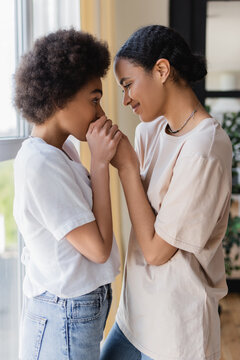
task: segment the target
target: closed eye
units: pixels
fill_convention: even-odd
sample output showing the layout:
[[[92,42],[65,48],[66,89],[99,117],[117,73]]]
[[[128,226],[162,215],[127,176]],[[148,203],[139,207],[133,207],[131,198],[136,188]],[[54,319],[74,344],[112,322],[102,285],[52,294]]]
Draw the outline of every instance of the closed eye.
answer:
[[[131,83],[127,83],[129,84],[123,85],[124,90],[123,88],[122,92],[124,92],[124,91],[129,89],[131,85]]]
[[[95,104],[99,104],[101,99],[102,98],[97,98],[97,97],[93,99],[92,98],[92,102]]]

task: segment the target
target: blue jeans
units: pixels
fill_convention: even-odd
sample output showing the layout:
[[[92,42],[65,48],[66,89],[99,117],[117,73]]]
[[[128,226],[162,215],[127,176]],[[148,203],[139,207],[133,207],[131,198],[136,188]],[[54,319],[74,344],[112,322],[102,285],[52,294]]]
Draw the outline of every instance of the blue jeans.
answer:
[[[142,353],[131,343],[129,341],[122,332],[119,327],[117,323],[115,323],[112,328],[105,342],[101,351],[100,360],[153,360]]]
[[[111,285],[104,285],[90,293],[79,297],[67,299],[61,298],[47,292],[30,299],[26,299],[20,332],[20,360],[99,360],[100,354],[100,343],[103,337],[103,332],[111,304],[112,298]]]

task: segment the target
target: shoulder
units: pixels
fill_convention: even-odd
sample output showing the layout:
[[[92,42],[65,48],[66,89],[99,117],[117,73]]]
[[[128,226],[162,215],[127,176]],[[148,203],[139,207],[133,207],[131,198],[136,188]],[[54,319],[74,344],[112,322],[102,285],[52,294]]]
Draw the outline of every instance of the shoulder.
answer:
[[[215,119],[205,119],[197,131],[195,131],[185,139],[183,145],[176,162],[176,169],[182,169],[184,176],[194,177],[208,181],[210,178],[214,178],[218,182],[224,182],[229,190],[231,187],[232,165],[232,146],[228,136]]]
[[[135,134],[137,138],[142,137],[151,136],[161,131],[164,127],[166,123],[166,121],[165,117],[161,116],[156,119],[150,122],[141,122],[141,123],[137,125]]]
[[[199,157],[211,160],[215,159],[225,167],[229,169],[231,168],[232,154],[232,145],[230,140],[228,136],[219,123],[213,118],[203,120],[200,124],[199,129],[196,129],[186,140],[182,149],[181,153],[181,157],[190,157],[199,156]]]
[[[148,152],[157,139],[159,139],[161,133],[165,127],[166,123],[166,118],[162,116],[150,122],[142,122],[136,127],[135,136],[135,144],[136,148],[144,149],[144,152]]]
[[[19,169],[28,176],[35,177],[39,174],[45,175],[46,177],[49,171],[57,171],[57,169],[64,169],[67,165],[64,154],[62,154],[60,150],[46,143],[40,139],[33,138],[29,138],[23,142],[21,149],[19,151],[15,160],[15,170]]]

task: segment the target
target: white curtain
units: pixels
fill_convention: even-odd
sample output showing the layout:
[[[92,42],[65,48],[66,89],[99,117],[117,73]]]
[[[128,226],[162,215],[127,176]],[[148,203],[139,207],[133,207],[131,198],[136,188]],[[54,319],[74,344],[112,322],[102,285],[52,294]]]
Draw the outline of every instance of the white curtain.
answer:
[[[33,0],[33,38],[34,40],[40,36],[44,35],[50,32],[55,31],[61,28],[63,29],[73,27],[76,29],[80,29],[80,0]]]

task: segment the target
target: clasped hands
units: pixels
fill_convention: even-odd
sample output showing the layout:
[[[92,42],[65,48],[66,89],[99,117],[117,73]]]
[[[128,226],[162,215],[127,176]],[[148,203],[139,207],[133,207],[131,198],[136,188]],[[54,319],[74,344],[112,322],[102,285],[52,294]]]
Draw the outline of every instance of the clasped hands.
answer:
[[[99,165],[109,165],[110,162],[119,172],[127,170],[133,170],[139,172],[139,164],[137,156],[135,152],[126,135],[121,132],[116,124],[113,125],[111,120],[109,120],[105,115],[90,124],[87,132],[86,137],[91,153],[92,158]]]

